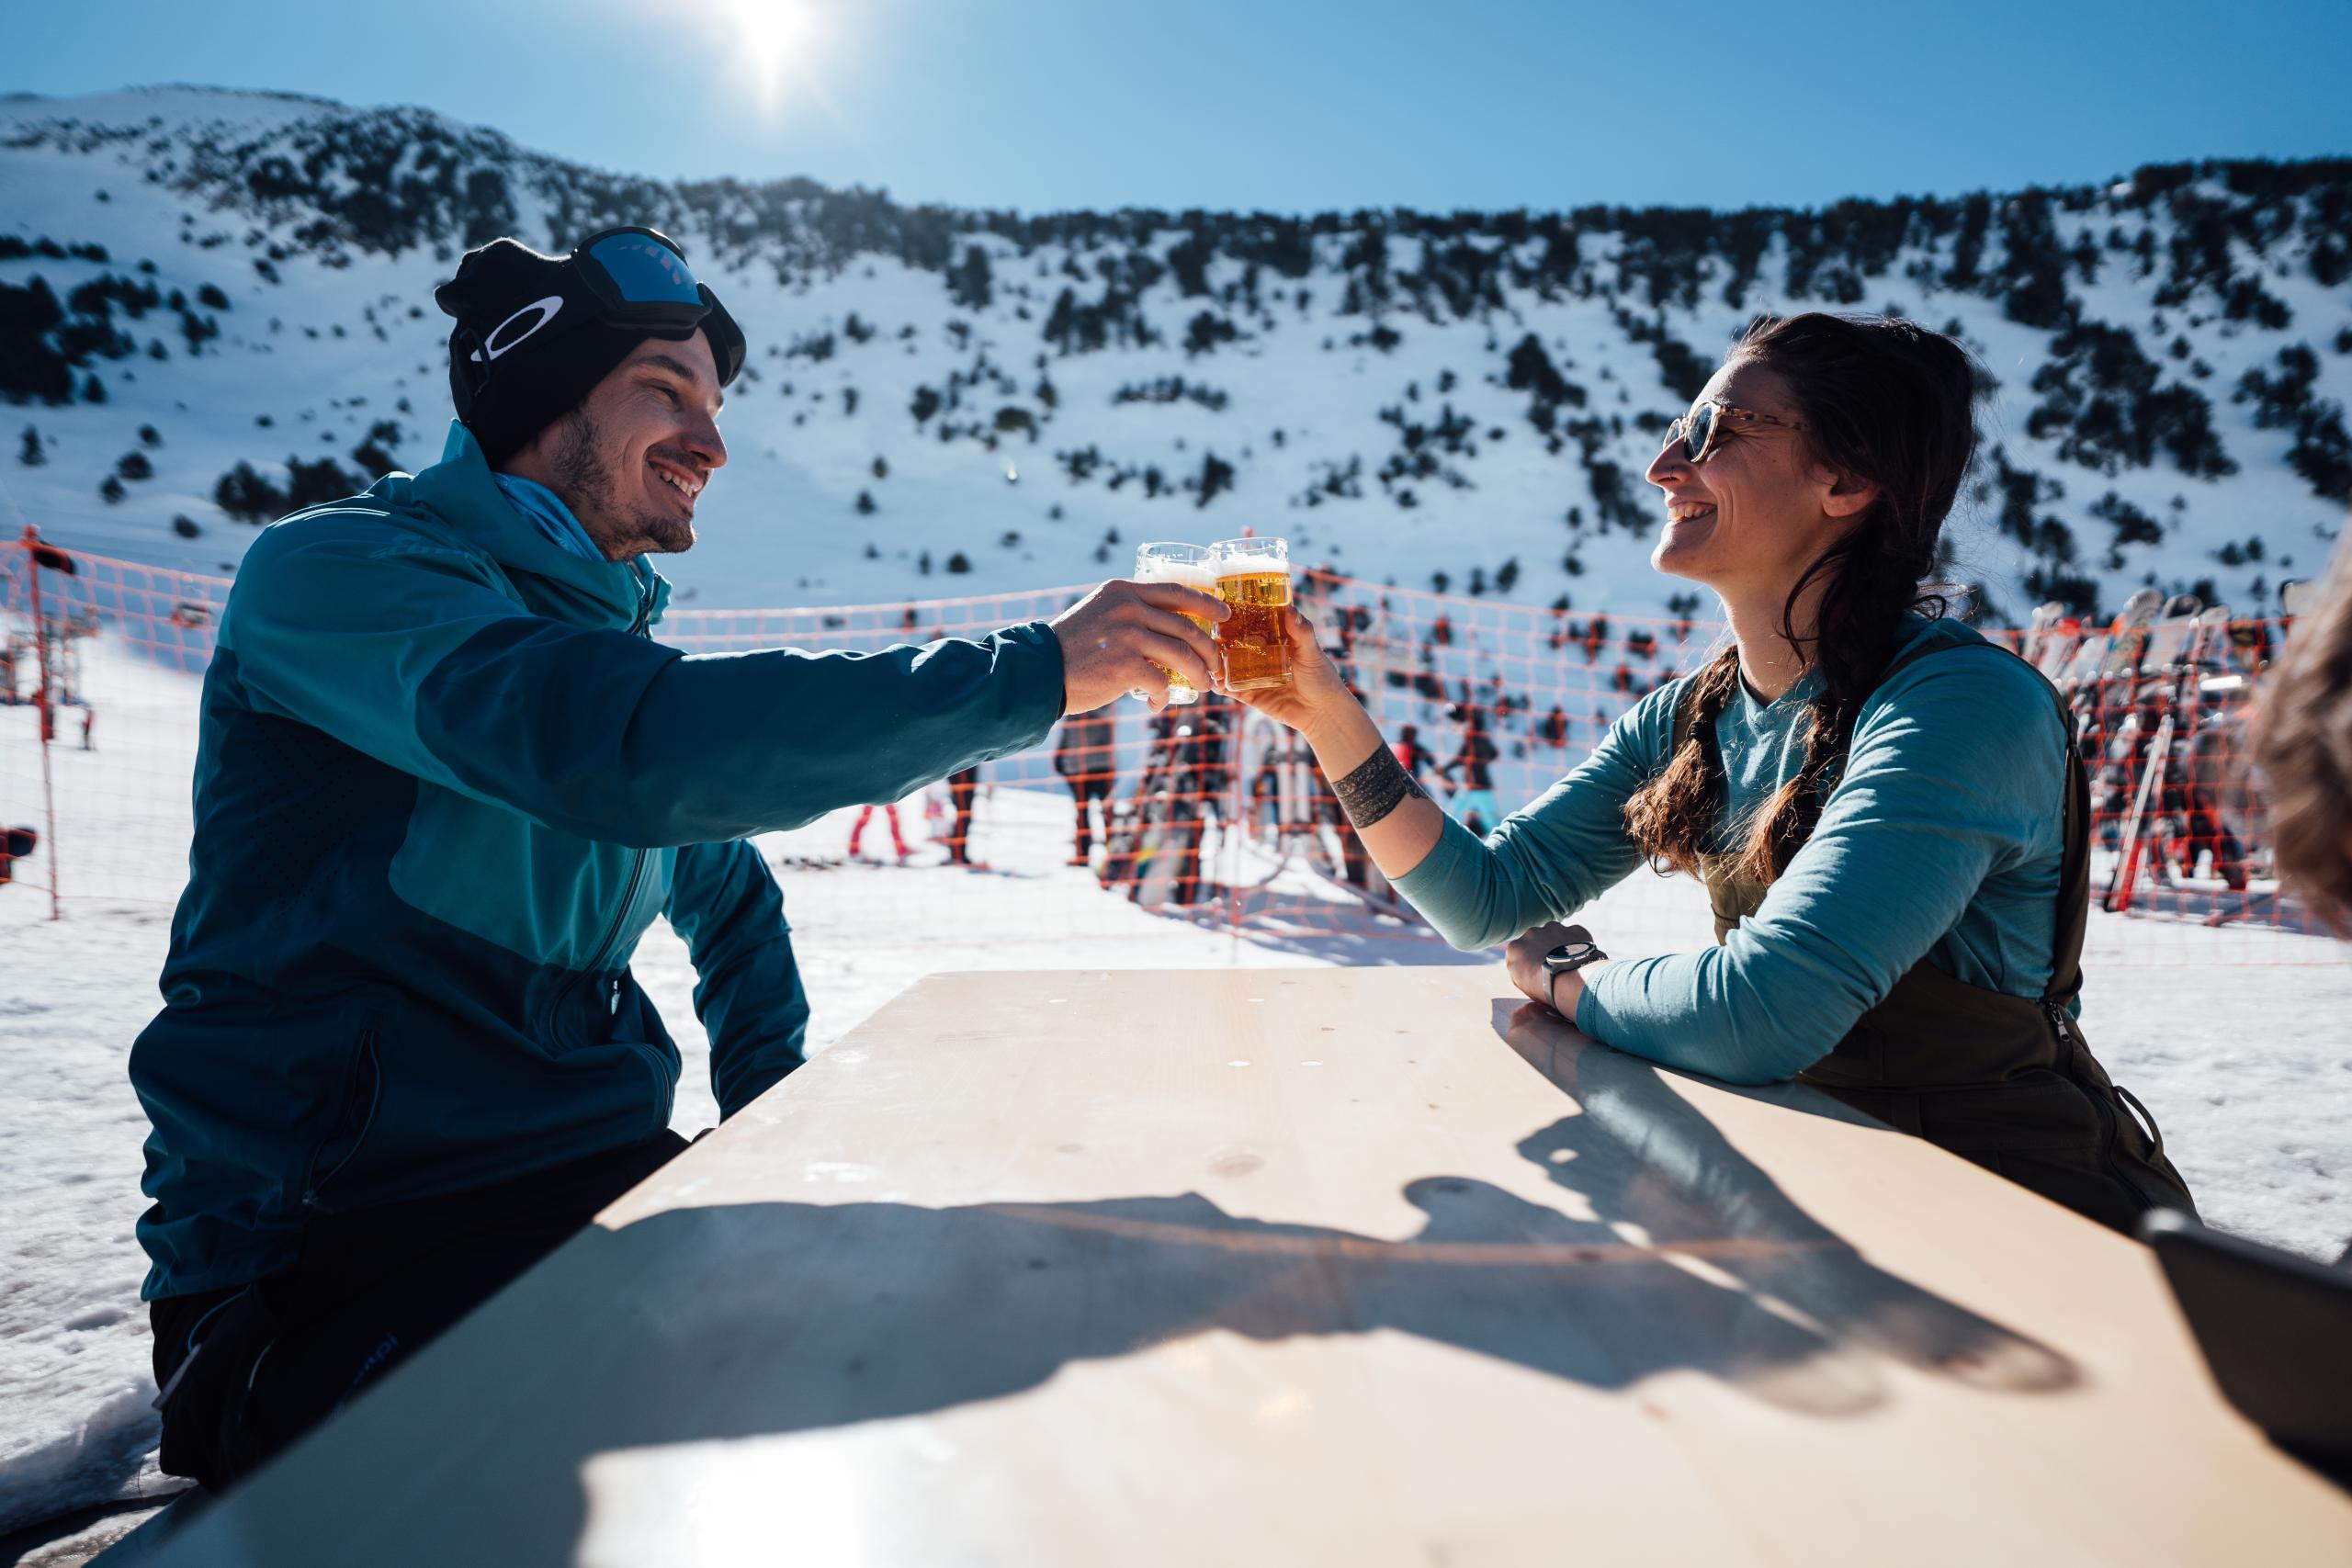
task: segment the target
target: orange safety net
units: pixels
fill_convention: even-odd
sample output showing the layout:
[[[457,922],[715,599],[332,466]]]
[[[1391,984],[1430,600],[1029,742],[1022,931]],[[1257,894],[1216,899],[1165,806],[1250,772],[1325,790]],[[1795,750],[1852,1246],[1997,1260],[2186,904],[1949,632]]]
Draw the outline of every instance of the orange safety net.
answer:
[[[227,580],[107,559],[44,545],[28,529],[22,540],[0,541],[0,880],[46,892],[54,914],[64,897],[145,902],[175,899],[187,872],[199,679],[211,661],[214,629],[229,587]]]
[[[1087,868],[1103,893],[1158,913],[1250,932],[1331,932],[1424,943],[1436,940],[1371,863],[1303,742],[1231,699],[1215,695],[1155,716],[1133,701],[1062,723],[1041,747],[983,765],[912,801],[843,815],[848,858],[890,853],[978,867],[1022,799],[1021,820],[1068,836],[1051,858]],[[199,686],[230,580],[38,548],[30,537],[0,550],[0,874],[58,899],[170,904],[185,883]],[[2300,934],[2313,929],[2271,875],[2258,787],[2240,764],[2253,699],[2291,623],[2240,619],[2190,635],[2170,622],[2127,637],[2060,624],[2007,637],[2066,694],[2094,783],[2094,890],[2130,927],[2098,949],[2102,962],[2177,962],[2186,942],[2217,963],[2329,963],[2335,953],[2323,940],[2234,945],[2189,934],[2203,925]],[[1300,602],[1407,769],[1458,819],[1488,829],[1570,770],[1628,706],[1724,646],[1720,623],[1548,610],[1305,572],[1295,581]],[[780,647],[855,651],[988,631],[1058,614],[1081,588],[883,604],[750,611],[673,609],[655,636],[692,655]],[[944,896],[984,918],[991,890],[983,878]],[[1707,939],[1678,916],[1658,943],[1684,947]]]

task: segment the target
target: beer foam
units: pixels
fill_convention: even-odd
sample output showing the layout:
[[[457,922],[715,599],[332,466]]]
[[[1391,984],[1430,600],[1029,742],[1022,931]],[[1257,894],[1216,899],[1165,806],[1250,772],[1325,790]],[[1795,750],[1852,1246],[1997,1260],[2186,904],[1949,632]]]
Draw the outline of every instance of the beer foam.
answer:
[[[1138,571],[1137,581],[1148,582],[1168,582],[1193,588],[1214,596],[1216,590],[1217,574],[1213,566],[1207,564],[1168,561],[1161,560],[1149,563]]]

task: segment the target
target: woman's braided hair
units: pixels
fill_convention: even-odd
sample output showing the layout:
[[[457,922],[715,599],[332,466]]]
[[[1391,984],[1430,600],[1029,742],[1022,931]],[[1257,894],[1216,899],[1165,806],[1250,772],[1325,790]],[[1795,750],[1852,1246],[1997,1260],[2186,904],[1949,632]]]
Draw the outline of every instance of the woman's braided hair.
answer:
[[[1753,360],[1778,373],[1789,384],[1815,462],[1879,486],[1879,497],[1850,530],[1810,564],[1785,602],[1780,631],[1819,674],[1803,767],[1741,829],[1735,868],[1766,884],[1776,878],[1813,830],[1823,797],[1843,762],[1861,706],[1896,649],[1905,611],[1942,615],[1946,602],[1920,585],[1937,568],[1939,533],[1974,456],[1976,370],[1967,352],[1950,338],[1900,318],[1808,313],[1757,320],[1733,348],[1729,362]],[[1657,870],[1700,874],[1700,857],[1713,842],[1724,789],[1720,756],[1710,743],[1713,725],[1737,689],[1740,669],[1736,647],[1727,649],[1693,676],[1686,693],[1699,721],[1666,769],[1629,798],[1623,811],[1629,833]],[[1812,636],[1800,636],[1794,616],[1809,587],[1825,579]]]

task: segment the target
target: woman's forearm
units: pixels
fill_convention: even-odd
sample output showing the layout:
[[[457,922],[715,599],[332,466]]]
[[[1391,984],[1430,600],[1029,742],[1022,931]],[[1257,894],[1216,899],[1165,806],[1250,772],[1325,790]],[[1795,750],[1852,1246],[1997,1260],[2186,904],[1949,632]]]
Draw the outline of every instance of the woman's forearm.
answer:
[[[1448,817],[1408,773],[1315,639],[1311,627],[1294,608],[1285,626],[1291,638],[1293,681],[1285,687],[1242,695],[1250,706],[1303,735],[1360,840],[1388,880],[1455,946],[1468,950],[1510,938],[1547,919],[1559,919],[1632,870],[1640,858],[1623,831],[1623,803],[1657,767],[1671,728],[1672,686],[1653,694],[1611,728],[1593,753],[1540,799],[1509,818],[1483,840]]]
[[[1623,804],[1649,774],[1661,709],[1645,706],[1638,736],[1622,719],[1589,758],[1529,807],[1509,817],[1483,840],[1448,817],[1405,773],[1367,714],[1351,699],[1323,704],[1300,727],[1362,841],[1394,886],[1453,946],[1467,952],[1510,938],[1546,919],[1561,919],[1636,867],[1641,857],[1623,829]]]
[[[1423,861],[1441,836],[1446,819],[1443,812],[1403,771],[1371,718],[1359,705],[1349,701],[1306,732],[1321,771],[1332,785],[1369,855],[1391,881],[1405,876]],[[1402,790],[1374,788],[1369,809],[1362,802],[1366,798],[1351,784],[1369,764],[1385,760],[1376,771],[1385,775],[1392,766],[1402,780]]]

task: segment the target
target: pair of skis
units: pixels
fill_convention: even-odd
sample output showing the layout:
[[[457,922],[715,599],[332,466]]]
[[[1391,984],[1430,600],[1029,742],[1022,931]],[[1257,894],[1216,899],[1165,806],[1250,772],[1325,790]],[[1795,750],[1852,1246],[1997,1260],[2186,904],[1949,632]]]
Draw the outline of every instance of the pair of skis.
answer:
[[[2161,713],[2154,734],[2147,743],[2138,784],[2120,834],[2116,869],[2102,897],[2102,908],[2113,913],[2129,911],[2146,847],[2152,806],[2161,813],[2176,735],[2194,730],[2205,657],[2210,649],[2227,644],[2231,611],[2219,605],[2199,610],[2194,597],[2182,595],[2166,606],[2166,615],[2145,626],[2133,663],[2142,668],[2162,669],[2167,684],[2157,695]]]

